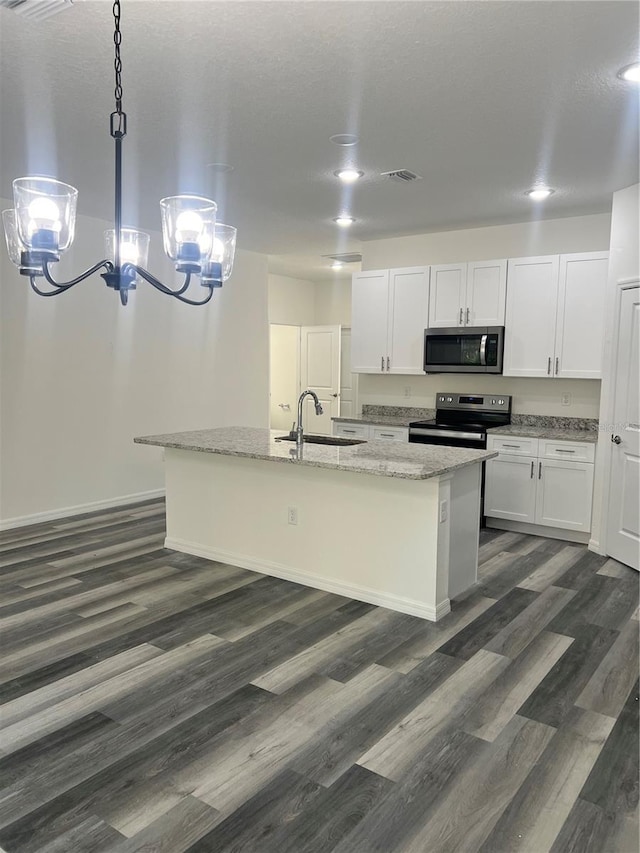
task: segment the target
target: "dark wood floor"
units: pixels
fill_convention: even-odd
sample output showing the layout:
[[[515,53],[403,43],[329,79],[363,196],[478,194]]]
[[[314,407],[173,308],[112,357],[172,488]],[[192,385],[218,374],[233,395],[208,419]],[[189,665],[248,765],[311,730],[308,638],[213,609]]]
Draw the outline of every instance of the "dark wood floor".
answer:
[[[2,533],[1,682],[2,697],[0,846],[8,853],[130,851],[273,853],[444,853],[450,851],[493,853],[638,853],[638,575],[620,564],[559,541],[491,531],[482,534],[480,586],[437,625],[362,603],[163,549],[163,504],[156,502]]]

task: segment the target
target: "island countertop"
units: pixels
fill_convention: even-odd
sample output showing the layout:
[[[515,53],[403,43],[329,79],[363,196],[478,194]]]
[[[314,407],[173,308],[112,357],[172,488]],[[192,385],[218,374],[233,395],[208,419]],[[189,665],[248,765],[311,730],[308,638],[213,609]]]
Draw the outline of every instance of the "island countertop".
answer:
[[[245,427],[220,428],[136,437],[133,442],[173,449],[251,458],[263,460],[406,479],[422,480],[440,476],[497,456],[497,452],[492,451],[419,444],[393,444],[383,441],[371,441],[349,446],[331,446],[306,443],[299,458],[294,442],[277,440],[284,435],[282,431]]]

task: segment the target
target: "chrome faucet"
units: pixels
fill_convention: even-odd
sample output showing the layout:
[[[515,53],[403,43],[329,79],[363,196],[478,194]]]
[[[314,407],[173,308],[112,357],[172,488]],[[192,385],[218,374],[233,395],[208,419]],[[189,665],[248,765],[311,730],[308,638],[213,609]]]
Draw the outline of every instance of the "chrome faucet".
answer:
[[[298,417],[297,426],[295,430],[296,442],[297,449],[301,449],[303,445],[303,402],[306,396],[311,396],[314,401],[315,411],[316,415],[320,415],[324,412],[322,406],[315,392],[306,389],[300,396],[298,402]]]

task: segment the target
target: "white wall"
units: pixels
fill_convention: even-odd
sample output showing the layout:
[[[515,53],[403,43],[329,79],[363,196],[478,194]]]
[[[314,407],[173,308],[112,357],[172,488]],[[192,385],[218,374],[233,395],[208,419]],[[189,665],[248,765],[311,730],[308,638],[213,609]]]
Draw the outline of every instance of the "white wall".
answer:
[[[606,214],[416,235],[362,243],[362,266],[364,270],[538,255],[609,250],[611,216]],[[599,410],[600,380],[569,380],[508,378],[500,376],[483,376],[465,375],[403,376],[360,375],[359,400],[361,404],[378,403],[390,405],[433,406],[436,393],[440,390],[479,392],[499,392],[513,395],[513,411],[518,413],[597,418]],[[571,394],[571,405],[561,406],[561,396],[567,392]]]
[[[269,323],[291,325],[312,325],[316,324],[315,315],[315,286],[313,282],[281,275],[269,274],[268,279],[268,309]]]
[[[362,244],[362,269],[367,270],[430,264],[438,264],[490,259],[607,250],[609,246],[611,219],[609,214],[585,216],[424,234],[366,242]]]
[[[3,522],[37,514],[52,515],[70,508],[111,501],[163,488],[164,478],[160,450],[133,445],[135,435],[235,424],[268,426],[268,379],[267,256],[238,250],[234,274],[206,307],[185,306],[142,283],[125,308],[97,275],[64,294],[49,300],[35,295],[0,248],[1,347],[0,518]],[[82,216],[78,217],[75,246],[59,266],[56,275],[76,274],[103,256],[102,233],[112,224]],[[149,267],[168,283],[178,280],[162,252],[161,235],[153,234]]]
[[[606,543],[607,511],[611,449],[610,435],[616,430],[614,418],[614,392],[615,378],[613,370],[617,340],[616,313],[618,294],[618,283],[640,278],[640,185],[637,184],[614,193],[613,200],[607,302],[605,313],[606,321],[604,341],[604,364],[600,418],[601,427],[596,457],[592,527],[591,549],[607,554]]]
[[[327,282],[318,282],[315,287],[315,324],[322,325],[339,324],[345,326],[350,326],[351,320],[351,278]]]

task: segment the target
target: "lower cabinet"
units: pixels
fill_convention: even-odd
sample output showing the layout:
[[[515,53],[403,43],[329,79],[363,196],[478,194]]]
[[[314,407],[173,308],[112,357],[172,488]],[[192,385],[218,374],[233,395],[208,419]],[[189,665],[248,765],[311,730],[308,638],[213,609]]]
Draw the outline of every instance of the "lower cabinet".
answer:
[[[356,423],[346,422],[333,422],[333,435],[351,438],[359,438],[367,440],[378,440],[408,442],[408,427],[389,427],[361,422]]]
[[[484,512],[487,517],[545,526],[585,533],[590,532],[591,522],[594,464],[594,444],[522,439],[528,452],[535,455],[517,455],[504,447],[505,440],[489,436],[488,449],[499,450],[500,456],[487,462],[484,503]],[[572,461],[575,455],[585,460]],[[520,439],[510,439],[512,444]]]

